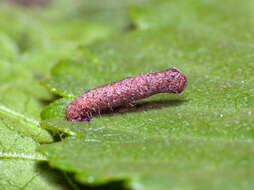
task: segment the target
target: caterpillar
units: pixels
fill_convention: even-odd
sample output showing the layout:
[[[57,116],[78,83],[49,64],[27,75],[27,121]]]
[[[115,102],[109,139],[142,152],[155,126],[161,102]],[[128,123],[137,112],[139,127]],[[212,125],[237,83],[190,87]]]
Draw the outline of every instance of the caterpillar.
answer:
[[[66,117],[68,121],[89,121],[95,115],[99,114],[104,111],[112,110],[117,107],[128,104],[134,101],[138,100],[160,93],[181,93],[187,85],[187,79],[185,75],[175,68],[171,68],[166,70],[158,72],[151,72],[137,75],[125,78],[121,80],[100,86],[94,89],[89,90],[85,92],[79,96],[66,106]]]

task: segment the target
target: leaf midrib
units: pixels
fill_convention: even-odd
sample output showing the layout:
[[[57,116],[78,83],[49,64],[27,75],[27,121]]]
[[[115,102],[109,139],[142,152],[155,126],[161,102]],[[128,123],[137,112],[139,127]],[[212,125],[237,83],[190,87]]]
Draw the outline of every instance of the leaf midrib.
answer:
[[[3,105],[0,105],[0,112],[1,114],[10,116],[19,120],[22,119],[36,127],[38,127],[40,124],[40,122],[34,119],[28,117],[24,115],[13,110],[8,108]]]

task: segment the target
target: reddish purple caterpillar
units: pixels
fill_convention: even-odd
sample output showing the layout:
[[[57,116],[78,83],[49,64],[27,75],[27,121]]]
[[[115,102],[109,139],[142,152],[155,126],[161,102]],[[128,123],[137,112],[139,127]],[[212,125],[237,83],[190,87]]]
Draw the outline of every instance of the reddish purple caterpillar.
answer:
[[[67,105],[66,114],[67,120],[72,121],[89,121],[94,115],[99,114],[104,111],[111,110],[114,108],[131,103],[131,102],[145,98],[153,95],[159,93],[181,93],[187,85],[187,80],[184,74],[174,68],[172,68],[167,70],[158,72],[152,72],[144,74],[141,74],[123,79],[118,81],[107,84],[91,90],[89,90],[82,94]]]

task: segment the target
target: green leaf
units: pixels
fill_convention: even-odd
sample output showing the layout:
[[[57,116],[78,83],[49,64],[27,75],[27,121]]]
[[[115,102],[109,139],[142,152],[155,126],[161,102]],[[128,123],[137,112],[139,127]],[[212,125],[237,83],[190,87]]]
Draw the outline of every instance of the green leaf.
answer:
[[[7,37],[0,35],[0,51],[1,49],[1,44],[5,43],[6,52],[13,53],[18,52],[22,55],[19,58],[20,65],[21,64],[29,67],[33,73],[40,76],[48,73],[49,69],[60,59],[77,58],[82,55],[79,50],[79,46],[83,46],[102,39],[125,30],[129,26],[130,21],[125,8],[129,3],[115,3],[118,1],[112,0],[108,1],[107,6],[112,7],[110,8],[101,6],[101,1],[95,1],[87,3],[82,1],[78,1],[75,3],[58,0],[48,5],[48,7],[44,9],[24,9],[7,4],[1,3],[1,14],[0,23],[1,33],[8,36]],[[11,42],[6,42],[8,37],[15,43],[14,48]],[[11,19],[12,24],[8,23]],[[2,50],[0,54],[1,57]]]
[[[4,59],[14,57],[16,56],[18,52],[18,48],[14,42],[6,35],[4,33],[0,33],[0,53],[1,51],[0,55],[1,59]]]
[[[45,161],[48,159],[35,151],[39,144],[34,140],[30,137],[27,137],[16,131],[16,127],[15,123],[11,123],[8,118],[7,120],[1,116],[0,119],[0,166],[1,170],[0,175],[1,176],[0,183],[0,188],[3,189],[68,189],[68,185],[66,184],[65,179],[57,172],[51,170],[48,166],[44,164],[38,165],[37,162],[40,161]]]
[[[67,138],[56,144],[44,145],[38,149],[48,157],[51,166],[76,174],[76,178],[80,183],[95,185],[104,183],[114,180],[126,180],[126,186],[136,189],[252,189],[254,186],[252,173],[254,160],[253,153],[254,121],[253,117],[254,95],[254,68],[252,55],[253,51],[252,41],[253,18],[245,15],[252,15],[251,6],[251,1],[246,1],[247,5],[239,6],[233,0],[223,4],[217,1],[168,1],[162,0],[140,7],[130,7],[131,15],[139,29],[122,35],[114,36],[104,41],[91,46],[87,50],[96,62],[90,60],[91,56],[75,61],[67,60],[59,63],[51,70],[51,78],[44,81],[44,85],[53,92],[64,97],[47,107],[41,114],[43,121],[42,126],[56,133],[60,131],[67,134]],[[105,114],[95,117],[88,123],[67,122],[65,118],[65,106],[83,91],[139,73],[166,69],[171,67],[177,67],[188,77],[188,85],[183,94],[179,95],[160,94],[135,103],[133,108],[125,108],[110,114]]]
[[[42,143],[48,143],[53,141],[52,136],[45,130],[40,127],[40,122],[39,112],[44,107],[42,101],[44,97],[46,99],[50,97],[46,91],[39,85],[25,68],[18,64],[5,61],[1,61],[0,70],[4,73],[0,77],[0,148],[0,166],[1,170],[0,175],[0,189],[68,189],[68,187],[63,176],[57,172],[53,171],[45,164],[38,165],[38,161],[47,161],[46,157],[38,153],[35,149]]]
[[[84,53],[79,49],[97,40],[103,39],[110,35],[121,32],[129,23],[126,17],[127,13],[124,8],[115,7],[119,13],[126,12],[115,18],[119,24],[115,24],[115,20],[112,16],[102,20],[89,20],[87,15],[81,12],[84,5],[80,2],[77,4],[61,1],[55,1],[46,8],[22,8],[1,2],[0,15],[0,69],[1,73],[0,78],[0,168],[0,189],[69,189],[67,182],[72,184],[71,179],[48,167],[46,157],[35,150],[43,143],[49,143],[53,142],[53,136],[46,130],[41,128],[41,124],[40,113],[45,106],[55,98],[46,89],[41,86],[39,81],[46,76],[49,70],[59,59],[82,58]],[[105,9],[102,9],[101,19],[106,13]],[[84,14],[81,19],[80,13]]]

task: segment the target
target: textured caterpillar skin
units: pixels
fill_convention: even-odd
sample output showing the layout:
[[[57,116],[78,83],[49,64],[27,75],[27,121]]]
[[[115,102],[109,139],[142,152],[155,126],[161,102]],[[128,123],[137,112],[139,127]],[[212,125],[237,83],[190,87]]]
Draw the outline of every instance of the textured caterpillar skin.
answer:
[[[131,102],[145,98],[153,95],[159,93],[181,93],[187,85],[187,80],[184,74],[174,68],[172,68],[167,70],[158,72],[152,72],[138,75],[130,77],[114,82],[107,84],[91,90],[89,90],[79,96],[66,106],[66,116],[67,120],[72,121],[89,121],[95,115],[99,114],[104,111],[111,110],[114,108],[131,103]]]

